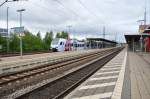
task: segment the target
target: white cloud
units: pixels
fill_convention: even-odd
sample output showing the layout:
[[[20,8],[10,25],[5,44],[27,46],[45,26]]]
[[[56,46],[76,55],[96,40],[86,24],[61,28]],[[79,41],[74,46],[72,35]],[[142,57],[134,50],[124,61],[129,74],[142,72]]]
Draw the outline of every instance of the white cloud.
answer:
[[[9,7],[9,27],[18,26],[19,26],[19,14],[15,11],[18,9],[25,8],[26,10],[23,14],[23,25],[29,29],[31,31],[35,33],[39,31],[40,31],[44,34],[46,31],[50,31],[51,29],[56,32],[59,31],[65,30],[66,31],[68,30],[67,25],[72,25],[71,32],[71,36],[80,37],[89,37],[93,36],[97,37],[97,36],[101,37],[100,33],[98,32],[102,32],[103,25],[107,26],[106,27],[106,32],[113,33],[126,33],[128,32],[135,33],[137,32],[138,24],[136,21],[143,18],[144,5],[144,1],[142,0],[30,0],[26,1],[13,3],[8,3],[4,5],[4,6],[0,8],[0,27],[6,27],[6,9],[8,5]],[[147,5],[148,9],[148,12],[150,11],[150,5]],[[150,18],[150,13],[148,13],[148,17],[149,20]],[[108,38],[112,39],[113,38],[108,36]],[[148,0],[147,4],[150,3]],[[2,0],[0,2],[2,4]],[[150,22],[150,20],[147,21]],[[82,34],[83,36],[80,35]]]

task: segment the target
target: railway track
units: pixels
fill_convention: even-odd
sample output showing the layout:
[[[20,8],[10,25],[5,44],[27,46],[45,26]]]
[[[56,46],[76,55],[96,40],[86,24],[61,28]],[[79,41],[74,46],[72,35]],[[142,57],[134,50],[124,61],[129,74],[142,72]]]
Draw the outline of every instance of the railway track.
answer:
[[[76,70],[73,72],[67,74],[69,75],[65,75],[59,79],[56,80],[44,86],[32,91],[33,92],[30,92],[18,98],[19,99],[61,99],[70,92],[82,82],[90,76],[100,68],[107,62],[115,56],[119,51],[113,51],[108,54],[104,53],[107,55],[101,57],[100,59],[95,62],[84,67],[79,69],[80,70]]]
[[[85,64],[87,62],[95,59],[99,57],[101,57],[107,54],[110,54],[110,53],[117,53],[119,50],[121,50],[121,48],[109,49],[109,50],[101,51],[101,52],[96,52],[96,53],[93,53],[88,55],[84,55],[77,58],[71,59],[66,61],[66,60],[61,62],[63,62],[55,63],[55,64],[50,64],[46,66],[43,66],[39,68],[35,68],[30,70],[19,72],[18,73],[10,74],[10,75],[5,75],[5,76],[0,77],[0,87],[3,88],[7,85],[11,83],[16,83],[17,81],[20,82],[23,81],[25,79],[31,78],[32,79],[33,77],[35,77],[40,74],[44,75],[45,73],[53,72],[55,70],[56,71],[60,70],[61,69],[69,67],[68,70],[74,67],[74,66],[70,66],[71,63],[73,65],[74,64],[74,65]],[[6,90],[5,91],[0,93],[0,94],[3,94],[3,95],[0,96],[1,97],[1,96],[6,96],[4,94]],[[108,59],[104,59],[108,61],[108,59],[113,58],[109,56],[107,57]],[[106,61],[104,62],[103,65]],[[22,96],[21,99],[23,98]],[[108,58],[108,57],[110,57],[110,58]],[[26,99],[25,97],[24,99]],[[92,67],[91,70],[92,70]],[[34,98],[37,99],[37,98]],[[79,74],[81,74],[79,73]],[[50,99],[52,99],[50,98]],[[114,55],[114,54],[113,54]],[[84,73],[83,73],[84,74]],[[55,75],[56,76],[56,75]],[[73,77],[74,78],[74,77]],[[62,78],[61,78],[62,79]],[[55,82],[55,81],[54,81]],[[19,97],[20,98],[20,97]],[[53,97],[54,98],[54,97]],[[40,99],[40,98],[39,99]],[[43,98],[42,98],[43,99]]]
[[[37,68],[35,68],[28,70],[23,71],[14,73],[13,74],[5,75],[0,77],[0,86],[4,85],[10,82],[21,79],[27,77],[31,76],[44,72],[56,69],[62,67],[66,66],[66,65],[74,63],[79,61],[82,60],[82,61],[88,58],[93,57],[96,55],[96,56],[103,53],[107,53],[105,51],[104,52],[98,53],[98,52],[93,54],[87,55],[89,56],[83,55],[85,56],[78,57],[78,59],[73,58],[73,59],[63,61],[58,63],[48,64],[47,66],[45,65],[46,66],[41,66]]]

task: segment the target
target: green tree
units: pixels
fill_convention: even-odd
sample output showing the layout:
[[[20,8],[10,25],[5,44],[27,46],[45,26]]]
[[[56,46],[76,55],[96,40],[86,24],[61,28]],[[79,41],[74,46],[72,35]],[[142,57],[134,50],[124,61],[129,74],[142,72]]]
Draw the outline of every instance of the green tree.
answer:
[[[26,52],[30,52],[34,50],[34,35],[28,31],[26,31],[24,32],[23,41],[23,51]]]
[[[63,32],[59,32],[56,34],[56,38],[65,38],[65,39],[69,38],[69,36],[68,32],[67,32],[61,31]]]
[[[37,33],[37,35],[33,35],[33,34],[27,31],[24,33],[25,35],[23,38],[23,49],[25,52],[38,51],[42,51],[44,49],[43,44],[43,43],[40,32]]]
[[[56,34],[56,38],[63,38],[61,36],[61,32],[59,32]]]
[[[0,47],[1,45],[2,49],[0,49],[0,52],[6,52],[6,37],[2,37],[0,34]]]
[[[43,50],[44,49],[43,46],[44,48],[43,43],[41,36],[41,34],[42,33],[38,32],[35,38],[35,43],[34,41],[35,45],[35,49],[39,51]]]
[[[14,34],[10,34],[10,51],[13,52],[19,52],[20,48],[19,44],[20,46],[20,41],[18,36],[15,32]]]
[[[53,32],[52,31],[50,32],[46,32],[46,34],[44,38],[44,48],[45,50],[49,50],[50,48],[51,42],[53,38]]]

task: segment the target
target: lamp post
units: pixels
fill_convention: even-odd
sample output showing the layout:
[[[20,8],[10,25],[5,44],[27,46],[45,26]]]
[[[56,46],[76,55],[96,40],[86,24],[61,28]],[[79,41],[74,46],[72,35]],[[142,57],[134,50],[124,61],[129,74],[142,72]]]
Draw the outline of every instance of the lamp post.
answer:
[[[141,35],[140,39],[141,47],[141,53],[143,50],[143,41],[142,32]]]
[[[22,12],[26,10],[25,9],[21,9],[16,11],[20,13],[20,29],[22,25]],[[22,47],[22,33],[20,33],[20,55],[22,59],[22,52],[23,54]]]
[[[9,7],[7,7],[7,53],[9,53],[9,32],[8,27],[9,29],[8,24],[8,20],[9,22],[8,17],[8,13]]]

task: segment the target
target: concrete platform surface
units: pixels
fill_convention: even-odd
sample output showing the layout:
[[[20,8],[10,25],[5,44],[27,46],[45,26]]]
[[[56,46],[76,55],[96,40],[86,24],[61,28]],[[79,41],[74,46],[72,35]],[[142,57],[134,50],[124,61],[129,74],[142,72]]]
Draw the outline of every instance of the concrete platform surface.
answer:
[[[146,61],[149,61],[150,63],[150,60],[145,61],[143,57],[135,53],[129,52],[128,58],[129,62],[130,71],[131,87],[131,99],[150,99],[150,64]]]
[[[125,48],[122,52],[121,52],[109,62],[99,70],[93,75],[89,78],[83,83],[67,96],[63,99],[112,99],[121,99],[122,88],[123,86],[124,76],[127,56],[127,52]]]

